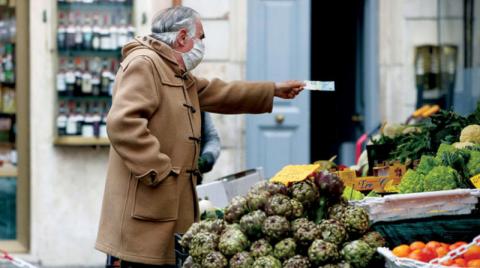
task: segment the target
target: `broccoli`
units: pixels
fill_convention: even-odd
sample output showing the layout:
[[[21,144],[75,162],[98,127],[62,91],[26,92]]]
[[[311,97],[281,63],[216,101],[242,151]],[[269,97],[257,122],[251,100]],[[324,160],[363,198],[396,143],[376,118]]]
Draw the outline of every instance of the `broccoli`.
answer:
[[[399,185],[399,189],[400,193],[408,193],[423,192],[424,190],[424,175],[420,174],[420,173],[410,169],[404,175]]]
[[[435,158],[435,157],[427,155],[423,155],[421,158],[420,162],[416,169],[416,172],[422,175],[426,175],[435,167],[439,165],[438,161]]]
[[[458,185],[459,179],[459,175],[457,171],[450,167],[442,166],[437,166],[430,171],[424,178],[424,182],[423,186],[425,191],[434,191],[447,190],[456,189]]]
[[[480,173],[480,152],[478,151],[470,151],[470,158],[467,164],[467,166],[468,172],[470,177],[474,176]]]

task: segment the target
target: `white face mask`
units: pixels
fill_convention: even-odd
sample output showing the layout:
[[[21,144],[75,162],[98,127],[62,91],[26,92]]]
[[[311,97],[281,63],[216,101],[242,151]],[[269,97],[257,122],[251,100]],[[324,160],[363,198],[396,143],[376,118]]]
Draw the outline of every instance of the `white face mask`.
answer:
[[[194,39],[194,45],[190,51],[181,54],[183,60],[185,65],[186,71],[190,71],[194,69],[202,60],[204,56],[205,48],[202,40],[198,39]]]

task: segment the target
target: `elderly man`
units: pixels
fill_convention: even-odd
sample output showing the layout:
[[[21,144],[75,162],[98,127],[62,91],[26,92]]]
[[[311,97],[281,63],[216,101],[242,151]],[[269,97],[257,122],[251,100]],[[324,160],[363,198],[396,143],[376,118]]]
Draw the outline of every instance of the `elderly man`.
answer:
[[[123,267],[166,267],[175,263],[174,244],[174,233],[184,233],[198,217],[198,206],[195,188],[198,171],[196,166],[200,149],[201,117],[200,110],[218,113],[271,113],[274,96],[288,99],[293,98],[303,89],[303,83],[294,80],[282,83],[264,82],[235,82],[227,83],[217,79],[210,81],[195,77],[189,72],[199,64],[203,57],[204,51],[203,41],[205,37],[201,21],[197,12],[188,7],[174,7],[163,11],[153,19],[151,36],[139,37],[125,45],[122,52],[123,60],[115,81],[112,106],[107,119],[107,128],[111,146],[105,191],[96,248],[101,251],[121,259]]]

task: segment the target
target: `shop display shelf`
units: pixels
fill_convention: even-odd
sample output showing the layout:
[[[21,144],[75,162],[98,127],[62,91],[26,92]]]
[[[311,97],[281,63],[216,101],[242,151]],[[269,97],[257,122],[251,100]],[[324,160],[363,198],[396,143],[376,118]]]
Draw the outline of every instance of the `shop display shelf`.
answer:
[[[122,3],[118,2],[103,2],[93,3],[71,2],[67,2],[59,1],[58,4],[58,9],[61,10],[73,10],[96,11],[109,11],[116,8],[131,8],[133,5],[133,1],[126,1]]]
[[[54,144],[58,146],[109,146],[110,144],[108,138],[89,138],[78,136],[60,136],[55,139]]]
[[[90,57],[111,58],[117,58],[121,57],[121,50],[117,49],[118,50],[60,50],[58,51],[60,56],[65,57]]]

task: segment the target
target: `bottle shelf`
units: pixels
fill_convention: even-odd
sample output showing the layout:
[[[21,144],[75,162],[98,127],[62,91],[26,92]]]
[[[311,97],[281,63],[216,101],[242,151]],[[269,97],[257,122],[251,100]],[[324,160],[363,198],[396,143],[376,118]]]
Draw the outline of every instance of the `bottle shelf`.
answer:
[[[79,136],[60,136],[55,139],[54,144],[58,146],[109,146],[110,144],[108,138],[96,138],[94,137],[90,138]]]
[[[107,102],[111,101],[111,96],[58,96],[58,99],[62,101],[100,101]]]
[[[0,86],[5,87],[11,88],[15,88],[16,86],[17,85],[13,82],[0,82]]]
[[[72,2],[66,2],[60,1],[59,0],[58,5],[59,10],[74,10],[97,11],[111,11],[112,9],[119,8],[126,8],[131,9],[133,5],[133,1],[117,2],[96,2],[92,3]]]
[[[121,57],[121,50],[119,49],[117,50],[59,50],[58,52],[61,57],[91,57],[110,58],[117,58]]]

